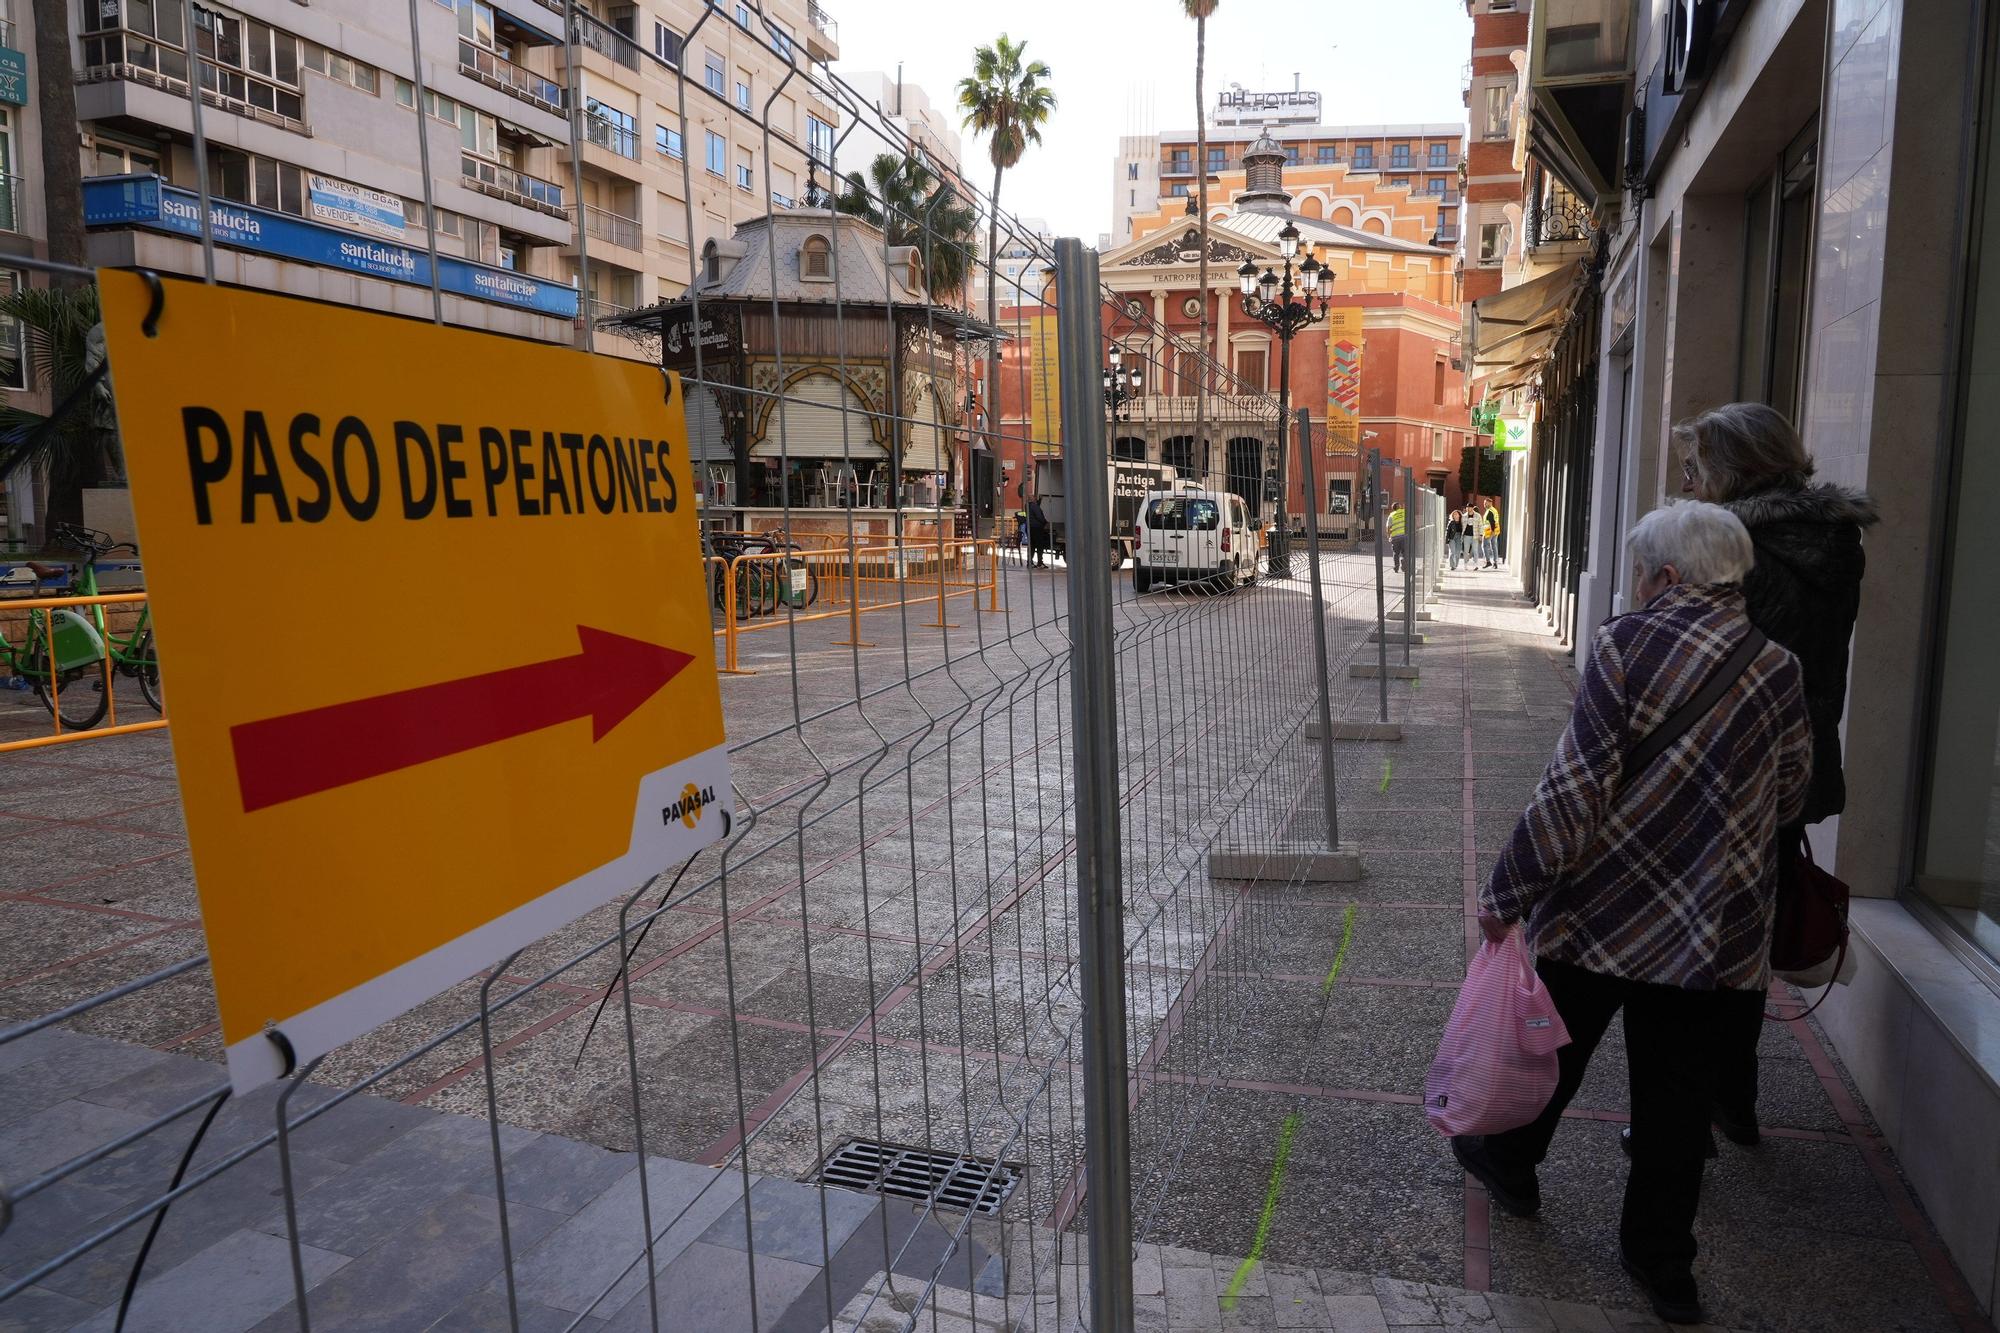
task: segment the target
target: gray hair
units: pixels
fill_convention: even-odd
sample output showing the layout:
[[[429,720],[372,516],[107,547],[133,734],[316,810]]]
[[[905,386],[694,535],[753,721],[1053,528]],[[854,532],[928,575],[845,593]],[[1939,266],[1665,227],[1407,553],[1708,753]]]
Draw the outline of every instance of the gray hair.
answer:
[[[1725,404],[1676,424],[1671,435],[1675,444],[1681,448],[1711,500],[1728,501],[1768,488],[1803,489],[1816,468],[1786,416],[1757,401]]]
[[[1717,504],[1683,500],[1649,512],[1636,523],[1626,542],[1642,574],[1650,577],[1671,564],[1680,574],[1682,581],[1689,584],[1738,583],[1754,564],[1754,548],[1746,527],[1732,512]]]

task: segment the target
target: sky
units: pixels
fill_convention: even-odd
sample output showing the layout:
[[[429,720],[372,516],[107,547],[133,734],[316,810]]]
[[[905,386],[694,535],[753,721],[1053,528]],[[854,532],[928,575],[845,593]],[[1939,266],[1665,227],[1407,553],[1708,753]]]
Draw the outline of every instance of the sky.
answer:
[[[970,73],[972,50],[1004,32],[1050,66],[1059,105],[1038,148],[1033,148],[1003,182],[1001,207],[1024,218],[1045,217],[1057,235],[1076,235],[1091,243],[1110,229],[1114,165],[1119,135],[1193,129],[1195,26],[1175,0],[1016,0],[1001,5],[953,4],[910,5],[909,0],[821,0],[838,23],[842,58],[835,71],[879,69],[923,87],[935,105],[949,105],[959,79]],[[1471,25],[1462,0],[1222,0],[1207,26],[1206,93],[1209,103],[1233,82],[1255,92],[1300,87],[1322,93],[1323,119],[1329,123],[1463,122],[1459,74],[1469,57]],[[983,140],[966,139],[966,175],[990,189],[991,169]]]

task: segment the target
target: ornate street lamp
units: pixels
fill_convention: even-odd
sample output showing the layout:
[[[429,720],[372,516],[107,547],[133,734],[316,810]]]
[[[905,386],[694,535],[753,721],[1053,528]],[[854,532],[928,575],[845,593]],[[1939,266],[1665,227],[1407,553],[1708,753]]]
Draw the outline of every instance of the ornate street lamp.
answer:
[[[1326,319],[1332,293],[1332,271],[1318,262],[1308,246],[1305,257],[1295,270],[1293,262],[1300,252],[1300,232],[1289,220],[1278,237],[1283,273],[1266,268],[1260,275],[1254,262],[1246,261],[1238,271],[1244,313],[1270,327],[1281,342],[1278,429],[1276,525],[1270,549],[1267,569],[1274,577],[1290,574],[1285,506],[1287,442],[1290,422],[1289,395],[1289,346],[1296,332]]]
[[[1109,363],[1102,373],[1102,382],[1106,411],[1115,420],[1127,420],[1125,405],[1128,399],[1136,398],[1143,389],[1143,373],[1138,366],[1124,367],[1124,349],[1114,343],[1107,354]]]

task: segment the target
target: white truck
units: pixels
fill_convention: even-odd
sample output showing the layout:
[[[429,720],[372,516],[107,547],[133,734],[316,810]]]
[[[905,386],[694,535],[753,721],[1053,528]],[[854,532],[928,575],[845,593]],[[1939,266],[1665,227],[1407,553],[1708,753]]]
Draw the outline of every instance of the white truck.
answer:
[[[1137,520],[1147,493],[1172,488],[1178,475],[1174,466],[1115,458],[1108,463],[1110,507],[1109,523],[1113,569],[1120,568],[1133,557]],[[1065,460],[1058,458],[1038,458],[1035,462],[1035,495],[1050,526],[1050,543],[1057,554],[1065,553],[1069,515],[1065,479]]]

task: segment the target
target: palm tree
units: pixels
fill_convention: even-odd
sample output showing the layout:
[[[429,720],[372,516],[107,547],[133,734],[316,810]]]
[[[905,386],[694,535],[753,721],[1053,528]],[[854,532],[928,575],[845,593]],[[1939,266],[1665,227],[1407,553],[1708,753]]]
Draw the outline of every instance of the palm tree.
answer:
[[[989,136],[989,156],[995,171],[989,206],[988,273],[986,321],[990,328],[997,328],[997,240],[1001,186],[1004,172],[1019,162],[1028,144],[1041,144],[1042,130],[1056,108],[1056,97],[1046,83],[1052,77],[1049,67],[1042,61],[1024,62],[1025,42],[1015,44],[1003,33],[993,45],[976,48],[974,73],[959,82],[957,101],[965,126]],[[989,422],[997,421],[999,405],[999,350],[996,342],[989,356],[986,407]]]
[[[35,72],[40,130],[42,183],[46,204],[48,258],[57,263],[80,266],[87,264],[81,194],[81,163],[78,147],[70,32],[70,7],[66,0],[35,0]],[[66,286],[86,281],[75,276],[58,274],[49,279],[53,285]],[[12,205],[18,211],[24,202],[17,198]]]
[[[1206,457],[1206,370],[1202,364],[1211,356],[1210,309],[1211,296],[1208,277],[1209,228],[1207,182],[1207,150],[1205,128],[1206,107],[1204,90],[1206,21],[1216,10],[1219,0],[1180,0],[1184,13],[1195,20],[1197,36],[1197,56],[1195,68],[1197,155],[1196,161],[1198,222],[1200,255],[1198,280],[1202,303],[1199,332],[1201,359],[1198,363],[1196,395],[1196,438],[1201,444],[1201,453]]]
[[[70,408],[51,418],[9,402],[0,403],[0,481],[24,466],[45,468],[48,490],[46,522],[82,522],[82,489],[123,475],[108,381],[96,376],[106,357],[96,287],[22,288],[0,297],[0,318],[17,322],[24,329],[26,352],[37,382],[47,387],[52,406]]]
[[[888,245],[917,247],[924,260],[927,291],[934,301],[963,304],[964,291],[974,260],[973,229],[977,220],[972,208],[958,201],[956,190],[914,157],[883,153],[872,159],[867,176],[851,171],[835,197],[834,206],[840,212],[864,218],[885,230]]]

